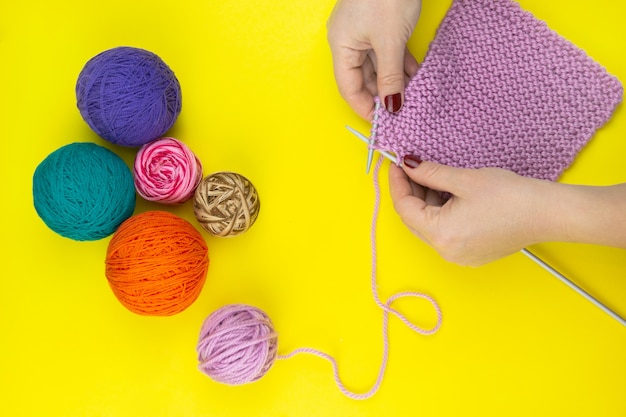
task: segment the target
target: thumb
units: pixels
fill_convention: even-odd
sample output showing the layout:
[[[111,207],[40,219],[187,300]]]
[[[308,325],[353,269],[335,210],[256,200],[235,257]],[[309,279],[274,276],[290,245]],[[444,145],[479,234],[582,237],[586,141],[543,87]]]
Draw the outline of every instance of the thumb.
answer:
[[[466,169],[458,168],[427,161],[416,163],[416,157],[408,156],[404,158],[403,169],[409,177],[415,183],[436,191],[449,193],[458,196],[460,192],[467,188],[465,183],[468,181]]]
[[[377,67],[377,88],[378,94],[386,110],[392,113],[396,113],[401,109],[404,99],[405,77],[405,57],[406,47],[401,42],[393,45],[387,45],[379,50],[375,50]]]

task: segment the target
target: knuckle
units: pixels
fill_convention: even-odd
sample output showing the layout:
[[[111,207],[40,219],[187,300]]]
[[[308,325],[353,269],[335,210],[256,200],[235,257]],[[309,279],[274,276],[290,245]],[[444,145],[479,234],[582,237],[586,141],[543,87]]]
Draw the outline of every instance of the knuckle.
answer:
[[[425,179],[431,179],[437,177],[441,170],[442,165],[435,164],[427,161],[423,161],[417,168],[420,172],[420,176]]]
[[[405,79],[405,74],[401,72],[399,73],[378,74],[378,81],[380,85],[387,86],[395,86],[399,84],[403,84]]]

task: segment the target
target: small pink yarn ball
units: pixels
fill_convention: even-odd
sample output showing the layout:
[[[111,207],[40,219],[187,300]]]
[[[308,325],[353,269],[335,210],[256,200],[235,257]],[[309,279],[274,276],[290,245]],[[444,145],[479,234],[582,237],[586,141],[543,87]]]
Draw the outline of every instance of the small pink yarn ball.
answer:
[[[204,373],[217,382],[232,385],[239,385],[256,381],[266,374],[273,364],[277,356],[277,334],[269,317],[261,310],[253,306],[234,304],[224,306],[207,317],[202,326],[197,347],[199,369]]]
[[[193,196],[196,188],[202,179],[202,164],[195,154],[181,141],[170,137],[164,137],[143,145],[139,150],[135,158],[133,170],[135,187],[139,195],[147,200],[168,204],[177,204],[185,202]]]

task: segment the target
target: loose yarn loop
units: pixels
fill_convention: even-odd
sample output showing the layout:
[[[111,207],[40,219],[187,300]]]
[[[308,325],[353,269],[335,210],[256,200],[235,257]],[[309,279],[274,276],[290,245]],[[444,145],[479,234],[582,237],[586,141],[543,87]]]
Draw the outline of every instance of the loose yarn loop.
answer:
[[[389,313],[396,315],[413,330],[424,335],[434,334],[440,327],[442,322],[441,310],[435,300],[430,296],[416,292],[403,292],[393,295],[384,304],[380,299],[376,287],[376,238],[375,227],[377,222],[380,204],[380,190],[378,177],[382,161],[382,156],[377,162],[374,173],[375,207],[372,222],[372,290],[377,304],[384,310],[383,319],[383,347],[382,360],[377,378],[371,389],[363,393],[355,393],[348,389],[340,378],[338,364],[333,357],[319,350],[310,348],[299,348],[285,355],[277,355],[277,335],[268,316],[258,308],[244,305],[231,305],[223,307],[208,317],[203,324],[197,346],[199,369],[217,382],[235,385],[252,382],[261,378],[271,367],[276,359],[288,359],[300,353],[312,354],[327,360],[331,363],[335,381],[340,391],[348,397],[357,400],[363,400],[372,397],[379,389],[383,379],[389,357],[388,325]],[[401,313],[390,307],[395,300],[407,296],[425,299],[433,305],[437,315],[437,322],[432,329],[423,329],[413,324]]]
[[[110,150],[93,143],[73,143],[64,146],[51,153],[37,167],[33,176],[33,198],[34,206],[39,216],[49,228],[62,236],[79,241],[91,241],[101,239],[113,233],[123,221],[130,217],[134,211],[136,199],[131,172],[123,160]]]
[[[255,381],[262,377],[272,366],[277,356],[277,336],[270,319],[263,311],[255,307],[243,305],[227,305],[212,313],[203,323],[197,348],[200,370],[217,382],[233,385],[239,385]]]
[[[415,155],[424,160],[465,168],[499,167],[527,176],[549,180],[556,180],[600,127],[606,123],[622,99],[623,88],[619,80],[594,61],[583,51],[559,35],[512,0],[455,0],[440,25],[418,72],[406,86],[404,103],[401,111],[393,115],[381,107],[377,112],[377,125],[372,128],[376,149],[396,153],[399,164],[406,155]]]
[[[441,310],[437,302],[431,297],[423,293],[406,291],[394,294],[385,302],[381,301],[377,288],[377,249],[376,228],[380,207],[380,196],[379,173],[384,159],[381,155],[377,162],[373,174],[373,180],[375,195],[375,201],[371,227],[371,252],[372,256],[371,279],[371,289],[376,303],[383,311],[383,323],[382,327],[383,349],[381,363],[376,381],[368,391],[361,393],[356,393],[348,389],[340,378],[338,364],[333,357],[316,349],[304,348],[297,349],[286,355],[279,355],[277,359],[287,359],[301,353],[313,354],[329,361],[333,367],[334,379],[340,391],[349,398],[357,400],[364,400],[372,397],[378,390],[382,383],[388,360],[390,349],[389,345],[388,322],[390,313],[396,316],[413,331],[423,335],[431,335],[437,332],[441,326],[443,318]],[[430,330],[419,327],[413,323],[403,314],[391,307],[394,301],[405,297],[412,297],[424,299],[431,303],[435,311],[437,318],[436,324]]]
[[[77,105],[84,120],[101,137],[115,144],[126,146],[141,146],[164,135],[174,124],[182,108],[181,89],[175,74],[159,56],[147,50],[130,47],[118,47],[103,52],[90,59],[85,65],[78,78],[76,88]]]
[[[378,160],[373,173],[373,180],[375,196],[374,208],[370,233],[372,266],[371,269],[371,279],[372,291],[376,304],[385,311],[385,322],[389,313],[394,315],[415,332],[425,335],[431,335],[438,331],[442,323],[442,313],[436,301],[431,297],[425,294],[417,292],[404,292],[396,293],[383,303],[378,294],[377,287],[377,248],[376,227],[381,205],[381,196],[379,180],[379,174],[384,159],[381,155]],[[395,300],[405,297],[413,297],[426,299],[434,306],[437,316],[437,321],[435,326],[430,329],[423,329],[413,324],[405,315],[390,307]]]
[[[185,202],[192,197],[198,184],[202,178],[202,164],[195,154],[182,142],[174,138],[165,137],[143,145],[137,153],[134,163],[134,179],[135,187],[139,195],[147,200],[168,204],[177,204]]]
[[[194,212],[198,221],[203,228],[213,235],[221,237],[230,237],[238,235],[248,230],[254,223],[258,216],[260,208],[260,202],[258,194],[252,183],[245,177],[239,174],[230,172],[219,172],[204,178],[196,188],[194,200]]]
[[[106,258],[106,276],[110,286],[118,300],[129,310],[140,315],[155,316],[168,316],[176,314],[186,309],[197,299],[205,282],[209,263],[207,246],[199,232],[187,221],[171,213],[163,211],[150,211],[133,216],[121,224],[109,243]]]

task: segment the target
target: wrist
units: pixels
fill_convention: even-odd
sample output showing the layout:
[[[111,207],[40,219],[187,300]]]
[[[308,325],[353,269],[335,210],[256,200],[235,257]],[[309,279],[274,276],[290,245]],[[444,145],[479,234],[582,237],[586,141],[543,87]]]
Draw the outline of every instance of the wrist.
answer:
[[[556,241],[569,241],[569,231],[568,222],[563,215],[567,205],[565,195],[567,192],[564,185],[559,183],[555,183],[550,181],[527,178],[525,179],[527,188],[523,190],[527,203],[526,217],[523,220],[523,228],[527,232],[523,235],[527,241],[522,243],[526,246],[543,242]]]
[[[594,244],[621,247],[626,247],[626,183],[612,186],[590,186],[555,183],[546,183],[544,189],[543,194],[545,198],[538,197],[544,202],[543,207],[545,213],[540,219],[536,242],[555,241]]]

